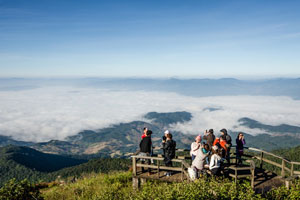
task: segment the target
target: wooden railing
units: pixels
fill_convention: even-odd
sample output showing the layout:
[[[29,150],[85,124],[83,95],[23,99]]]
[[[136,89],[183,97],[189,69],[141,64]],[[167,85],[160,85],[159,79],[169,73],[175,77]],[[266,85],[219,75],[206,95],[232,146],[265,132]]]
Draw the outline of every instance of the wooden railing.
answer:
[[[249,147],[243,147],[246,149],[260,154],[258,155],[243,155],[246,157],[250,158],[254,160],[259,160],[259,168],[263,169],[263,163],[268,163],[281,169],[281,174],[282,178],[288,176],[286,183],[287,187],[289,185],[291,180],[297,177],[300,177],[300,171],[295,171],[295,166],[300,166],[300,162],[296,162],[287,160],[287,159],[269,152],[260,149]],[[190,156],[178,156],[177,159],[172,159],[172,163],[179,163],[181,166],[172,167],[168,167],[160,164],[165,159],[161,157],[156,157],[133,155],[132,157],[133,176],[137,178],[137,167],[143,167],[155,169],[157,170],[157,178],[160,179],[160,170],[165,170],[176,171],[181,172],[181,179],[182,181],[186,179],[190,180],[189,173],[188,175],[187,169],[191,166],[184,160]],[[235,174],[231,176],[237,179],[243,176],[237,175],[237,170],[244,170],[249,168],[251,175],[250,177],[251,181],[251,186],[254,187],[254,173],[255,165],[252,160],[246,160],[250,165],[248,168],[246,167],[240,169],[236,166],[232,166],[231,169],[235,170]],[[155,164],[147,165],[149,164],[137,163],[137,159],[155,160],[156,162]],[[277,162],[266,158],[266,155],[270,156],[277,159]],[[176,152],[190,151],[185,149],[177,149]],[[231,159],[236,159],[236,157],[232,156]],[[155,148],[156,151],[162,148]],[[232,150],[235,150],[234,146],[232,146]],[[288,174],[285,173],[288,172]]]
[[[249,147],[245,147],[245,149],[249,149],[248,150],[260,153],[259,157],[258,155],[252,156],[252,158],[254,158],[260,161],[260,168],[263,168],[263,163],[265,162],[275,166],[281,168],[281,176],[284,177],[287,175],[288,177],[288,174],[286,174],[286,170],[288,172],[290,176],[296,175],[300,175],[300,171],[296,171],[295,169],[295,165],[296,165],[300,166],[300,162],[298,162],[290,161],[282,157],[266,151],[260,149]],[[275,158],[279,159],[280,161],[279,163],[275,161],[270,160],[266,158],[265,159],[265,155],[268,155]],[[286,166],[287,162],[290,166],[290,168]]]
[[[181,172],[181,180],[183,181],[185,176],[189,181],[189,176],[187,171],[187,167],[188,169],[190,167],[188,163],[181,159],[172,159],[172,162],[175,163],[180,163],[180,167],[170,167],[161,165],[161,163],[159,163],[165,159],[161,157],[155,157],[145,156],[133,155],[135,156],[131,156],[132,160],[133,175],[136,176],[137,176],[137,167],[144,167],[153,169],[157,169],[157,177],[159,180],[160,176],[160,170],[165,170],[176,171]],[[156,161],[156,165],[152,164],[148,165],[148,164],[137,163],[138,158],[139,159],[151,160],[155,161],[154,160]]]

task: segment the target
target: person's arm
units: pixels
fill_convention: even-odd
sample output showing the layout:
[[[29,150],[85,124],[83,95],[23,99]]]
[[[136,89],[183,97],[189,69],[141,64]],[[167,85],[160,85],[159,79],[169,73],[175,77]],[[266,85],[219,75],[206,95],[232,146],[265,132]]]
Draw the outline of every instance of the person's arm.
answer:
[[[209,165],[209,169],[211,169],[214,165],[215,160],[214,157],[216,156],[212,155],[210,161]]]
[[[194,142],[193,141],[191,148],[191,149],[193,152],[199,149],[200,145],[201,144],[198,144]]]

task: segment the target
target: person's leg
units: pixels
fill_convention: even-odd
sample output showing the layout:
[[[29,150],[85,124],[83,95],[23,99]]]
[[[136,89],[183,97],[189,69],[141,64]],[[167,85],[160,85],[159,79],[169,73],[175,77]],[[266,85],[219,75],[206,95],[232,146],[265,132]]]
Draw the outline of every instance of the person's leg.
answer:
[[[230,146],[227,151],[226,158],[228,164],[230,164],[230,148],[231,150]]]

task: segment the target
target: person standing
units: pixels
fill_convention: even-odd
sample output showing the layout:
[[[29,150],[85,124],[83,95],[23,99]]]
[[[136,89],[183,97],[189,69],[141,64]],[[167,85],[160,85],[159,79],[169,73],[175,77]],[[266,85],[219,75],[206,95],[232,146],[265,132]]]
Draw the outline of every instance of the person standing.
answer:
[[[166,130],[164,133],[164,134],[162,138],[162,143],[163,155],[162,155],[164,159],[165,155],[165,146],[167,139],[167,134],[171,133],[168,131],[170,130]]]
[[[172,161],[171,161],[174,157],[175,159],[176,143],[172,138],[172,134],[170,133],[168,133],[166,137],[166,141],[164,147],[165,151],[165,155],[164,160],[166,166],[168,167],[172,167]],[[169,171],[167,171],[166,176],[171,176],[171,172]]]
[[[242,158],[241,158],[243,154],[244,145],[246,144],[243,133],[240,132],[237,137],[236,140],[236,163],[237,165],[241,165],[242,163]]]
[[[224,128],[220,130],[221,136],[223,136],[223,137],[226,141],[226,146],[227,150],[226,157],[227,163],[230,164],[230,151],[232,144],[232,140],[230,135],[228,135],[227,130]]]
[[[213,143],[215,139],[215,137],[213,129],[209,129],[209,131],[206,130],[204,134],[203,139],[206,140],[206,141],[209,146],[210,151],[213,145]]]
[[[194,141],[191,145],[191,149],[190,154],[193,162],[193,160],[194,160],[201,145],[201,137],[199,134],[195,139],[195,143]]]
[[[145,138],[147,134],[146,134],[148,130],[148,129],[149,128],[145,127],[144,126],[142,134],[141,139]]]
[[[150,156],[151,154],[152,145],[151,136],[152,132],[151,130],[147,130],[146,135],[141,141],[140,144],[140,151],[139,155],[142,156]],[[152,174],[151,173],[151,169],[149,167],[148,169],[148,175]],[[147,159],[147,162],[149,166],[150,164],[150,159]],[[145,159],[141,159],[142,163],[146,162],[145,161]],[[145,172],[143,166],[142,168],[142,172]]]

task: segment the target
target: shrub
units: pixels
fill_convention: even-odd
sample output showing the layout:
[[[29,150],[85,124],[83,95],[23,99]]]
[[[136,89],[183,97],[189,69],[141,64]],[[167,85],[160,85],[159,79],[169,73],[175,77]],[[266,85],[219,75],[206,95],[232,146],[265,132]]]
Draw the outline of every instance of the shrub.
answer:
[[[3,200],[41,200],[43,199],[40,195],[39,189],[37,188],[27,180],[25,178],[24,180],[19,182],[15,179],[11,179],[10,181],[3,186],[0,190],[0,199]]]

